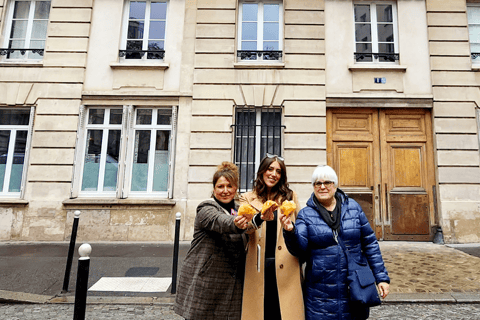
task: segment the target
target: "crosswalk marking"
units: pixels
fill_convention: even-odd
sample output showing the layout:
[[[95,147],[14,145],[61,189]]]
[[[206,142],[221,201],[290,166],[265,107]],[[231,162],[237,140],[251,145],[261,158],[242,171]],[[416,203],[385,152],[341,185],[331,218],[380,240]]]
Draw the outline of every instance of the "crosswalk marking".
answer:
[[[154,277],[103,277],[92,286],[87,291],[108,291],[112,292],[116,291],[127,292],[166,292],[171,284],[172,280],[170,277],[166,278]]]

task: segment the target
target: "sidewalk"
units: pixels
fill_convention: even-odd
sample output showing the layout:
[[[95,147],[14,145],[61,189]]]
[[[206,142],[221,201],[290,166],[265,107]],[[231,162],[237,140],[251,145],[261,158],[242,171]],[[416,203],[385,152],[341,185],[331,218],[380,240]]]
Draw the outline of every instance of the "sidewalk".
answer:
[[[480,303],[480,258],[465,253],[452,247],[423,242],[395,242],[380,242],[383,256],[391,278],[390,294],[384,302],[389,303],[423,302],[428,303]],[[0,244],[0,302],[31,303],[73,303],[76,280],[76,269],[78,258],[78,243],[73,262],[68,293],[61,294],[69,243],[43,243],[5,242]],[[90,288],[102,278],[117,277],[130,280],[136,277],[171,278],[173,243],[131,243],[105,242],[103,243],[91,243],[92,251],[88,288]],[[153,292],[97,291],[88,293],[87,304],[173,304],[174,298],[169,288],[164,292]],[[191,242],[181,242],[178,274],[189,246]],[[469,246],[470,250],[480,250],[480,244]]]

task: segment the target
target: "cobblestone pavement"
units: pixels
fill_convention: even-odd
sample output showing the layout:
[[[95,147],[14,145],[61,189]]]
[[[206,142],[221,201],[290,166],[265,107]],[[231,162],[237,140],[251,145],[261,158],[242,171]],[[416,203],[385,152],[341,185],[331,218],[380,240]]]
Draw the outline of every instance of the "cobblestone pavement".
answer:
[[[480,319],[480,304],[460,304],[387,304],[371,309],[371,315],[369,319],[374,320],[413,320],[421,319],[430,320],[474,319],[476,320]],[[88,305],[86,312],[86,319],[91,319],[95,320],[108,319],[125,320],[129,319],[156,320],[184,320],[174,313],[171,305]],[[67,320],[73,319],[74,304],[49,304],[37,305],[15,304],[0,304],[0,320]]]
[[[391,279],[390,293],[434,293],[457,292],[480,292],[480,258],[472,256],[449,247],[426,242],[419,246],[418,243],[406,242],[388,242],[380,242],[381,252]]]

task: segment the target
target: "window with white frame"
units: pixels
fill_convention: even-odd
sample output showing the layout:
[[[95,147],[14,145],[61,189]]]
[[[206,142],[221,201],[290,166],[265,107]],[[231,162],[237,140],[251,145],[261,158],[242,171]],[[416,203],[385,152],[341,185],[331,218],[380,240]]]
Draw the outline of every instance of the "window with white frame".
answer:
[[[25,181],[26,161],[28,154],[30,136],[33,113],[30,109],[0,109],[0,196],[9,196],[20,197]]]
[[[129,107],[89,107],[85,112],[81,137],[83,141],[79,151],[81,164],[78,174],[80,178],[75,184],[79,186],[79,195],[92,196],[109,196],[123,198],[134,196],[146,196],[154,194],[163,197],[171,196],[172,153],[174,137],[175,108]],[[74,196],[78,195],[74,192]]]
[[[355,51],[354,56],[356,62],[383,63],[394,63],[399,60],[398,45],[397,12],[395,3],[387,2],[359,2],[354,4],[355,43]]]
[[[467,12],[469,33],[469,37],[470,47],[472,62],[475,64],[480,64],[480,3],[467,3]]]
[[[29,59],[41,59],[44,52],[51,1],[32,0],[28,1],[10,1],[7,7],[5,31],[3,47],[0,50],[0,55],[5,56],[6,59],[24,60]]]
[[[240,191],[244,192],[252,189],[258,167],[263,157],[268,153],[281,156],[282,150],[282,112],[281,108],[271,108],[237,107],[235,114],[235,133],[234,158],[235,164],[239,167],[240,179]]]
[[[282,59],[283,37],[283,6],[281,1],[246,1],[239,1],[238,49],[236,54],[240,61],[278,61]]]
[[[165,49],[166,22],[167,18],[167,1],[163,0],[145,0],[143,1],[126,1],[124,11],[124,26],[122,43],[120,53],[120,57],[126,59],[155,60],[164,59]]]

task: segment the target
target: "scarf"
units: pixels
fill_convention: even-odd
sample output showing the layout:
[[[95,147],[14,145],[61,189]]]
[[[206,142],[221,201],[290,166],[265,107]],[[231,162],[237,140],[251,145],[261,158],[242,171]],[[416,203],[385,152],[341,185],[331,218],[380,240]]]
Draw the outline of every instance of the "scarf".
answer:
[[[327,224],[329,226],[334,230],[338,230],[340,226],[341,216],[341,200],[340,196],[336,193],[335,195],[336,203],[335,207],[333,211],[329,211],[321,204],[320,203],[316,197],[317,196],[313,196],[313,201],[315,204],[322,218]]]
[[[223,208],[230,214],[232,214],[232,210],[235,210],[235,201],[233,200],[230,202],[226,204],[221,202],[214,196],[213,195],[213,199]]]

